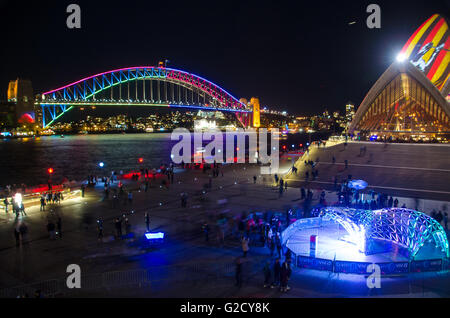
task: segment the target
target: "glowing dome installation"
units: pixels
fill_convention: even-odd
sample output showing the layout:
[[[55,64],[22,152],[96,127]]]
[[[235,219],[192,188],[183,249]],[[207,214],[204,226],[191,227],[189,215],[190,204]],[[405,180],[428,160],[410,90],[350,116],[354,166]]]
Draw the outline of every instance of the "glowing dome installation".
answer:
[[[342,225],[348,233],[348,240],[358,246],[361,252],[370,253],[370,244],[372,240],[381,240],[398,245],[406,249],[409,253],[410,258],[414,258],[427,241],[432,240],[436,248],[442,252],[445,257],[450,257],[448,240],[445,232],[441,225],[434,219],[424,213],[408,209],[400,208],[394,208],[375,210],[365,210],[346,208],[325,208],[320,210],[319,217],[332,219]]]
[[[357,111],[349,128],[350,134],[397,136],[406,136],[419,135],[429,137],[450,136],[450,107],[449,103],[450,83],[450,31],[447,20],[436,13],[422,24],[404,45],[396,60],[381,76],[367,94]]]
[[[281,236],[283,246],[290,250],[296,265],[300,268],[334,272],[338,273],[367,274],[367,267],[372,264],[378,264],[383,274],[401,274],[450,270],[450,256],[448,240],[445,231],[437,221],[425,214],[417,211],[401,208],[393,208],[374,210],[368,210],[340,207],[324,207],[314,209],[310,218],[302,218],[293,223],[283,231]]]

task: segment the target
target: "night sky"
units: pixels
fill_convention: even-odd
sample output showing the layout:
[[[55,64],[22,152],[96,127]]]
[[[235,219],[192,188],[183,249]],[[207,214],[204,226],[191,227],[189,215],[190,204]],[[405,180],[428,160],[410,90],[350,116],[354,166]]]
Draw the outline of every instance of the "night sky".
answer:
[[[415,30],[435,12],[446,16],[450,11],[450,0],[428,1],[244,1],[194,1],[131,1],[34,1],[0,0],[0,98],[5,100],[8,81],[18,77],[32,79],[35,93],[40,93],[96,73],[127,66],[156,65],[159,60],[169,59],[169,67],[178,68],[204,77],[221,86],[236,97],[259,97],[262,105],[296,114],[312,115],[326,109],[343,111],[345,103],[350,100],[358,105],[377,79],[395,59],[396,55]],[[371,3],[380,4],[382,14],[381,29],[369,29],[366,25],[366,6]],[[68,29],[66,25],[66,6],[74,2],[81,6],[81,29]]]

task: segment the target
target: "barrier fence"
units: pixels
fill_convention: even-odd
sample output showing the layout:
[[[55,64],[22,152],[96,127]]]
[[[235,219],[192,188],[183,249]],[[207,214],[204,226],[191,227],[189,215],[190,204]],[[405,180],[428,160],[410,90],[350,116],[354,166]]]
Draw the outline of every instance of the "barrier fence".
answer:
[[[367,267],[373,263],[367,262],[360,262],[342,261],[327,259],[323,259],[300,255],[295,255],[296,261],[295,265],[299,268],[311,269],[334,272],[335,273],[342,273],[367,275]],[[431,272],[448,271],[449,269],[449,259],[432,259],[430,260],[419,260],[391,262],[376,262],[376,264],[380,266],[381,274],[386,275],[405,275],[411,273]]]
[[[81,294],[86,291],[101,290],[109,290],[118,288],[133,287],[140,288],[142,287],[151,288],[153,284],[160,282],[171,283],[182,283],[215,282],[221,279],[233,281],[236,266],[232,263],[225,264],[211,264],[207,266],[191,265],[180,265],[160,266],[145,270],[145,269],[122,271],[115,271],[85,275],[81,274],[81,288],[77,289],[72,289],[68,288],[66,283],[67,277],[52,279],[46,281],[13,287],[0,289],[0,298],[34,297],[36,291],[39,291],[42,297],[60,297]]]

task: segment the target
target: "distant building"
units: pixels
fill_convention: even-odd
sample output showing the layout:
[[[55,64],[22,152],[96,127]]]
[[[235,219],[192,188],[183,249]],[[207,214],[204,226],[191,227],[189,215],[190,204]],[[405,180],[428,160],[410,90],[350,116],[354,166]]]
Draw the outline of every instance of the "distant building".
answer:
[[[353,103],[349,102],[346,104],[345,111],[345,115],[346,121],[349,125],[351,123],[355,114],[355,107]]]
[[[36,120],[34,106],[34,98],[32,84],[30,80],[16,79],[9,82],[7,93],[8,102],[14,104],[16,118],[18,124],[34,124]]]
[[[17,121],[15,111],[15,105],[13,102],[1,101],[0,102],[0,128],[1,130],[14,128],[17,126]]]

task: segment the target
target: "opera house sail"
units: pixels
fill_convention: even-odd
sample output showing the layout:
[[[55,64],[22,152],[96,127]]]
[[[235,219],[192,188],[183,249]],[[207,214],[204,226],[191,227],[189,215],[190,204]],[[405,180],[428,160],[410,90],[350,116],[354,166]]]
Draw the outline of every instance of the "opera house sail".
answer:
[[[435,14],[419,27],[404,46],[397,59],[382,75],[370,90],[359,107],[349,128],[349,133],[363,137],[375,135],[382,137],[390,137],[404,139],[428,138],[449,139],[450,135],[450,77],[450,50],[450,33],[448,22],[439,15]]]

